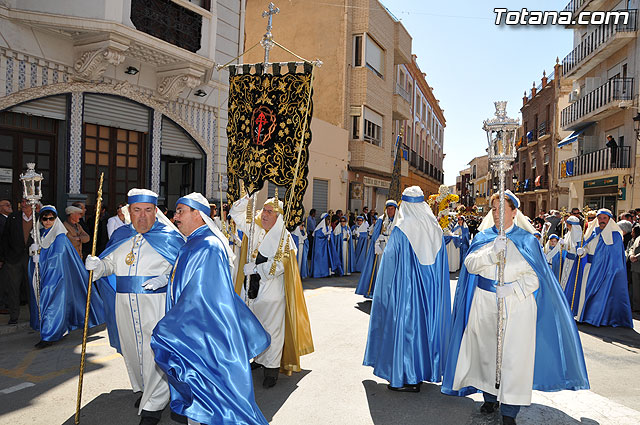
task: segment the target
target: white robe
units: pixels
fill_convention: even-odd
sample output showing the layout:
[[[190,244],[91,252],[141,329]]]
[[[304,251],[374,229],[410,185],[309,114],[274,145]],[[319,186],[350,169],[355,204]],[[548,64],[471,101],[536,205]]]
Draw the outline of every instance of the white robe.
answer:
[[[139,410],[155,411],[162,410],[169,401],[170,396],[167,378],[155,362],[154,354],[150,346],[152,332],[157,323],[165,314],[165,293],[144,294],[128,293],[117,293],[115,304],[116,320],[122,353],[134,393],[143,391]],[[141,233],[124,242],[114,251],[102,259],[105,269],[101,276],[114,275],[119,276],[151,276],[168,275],[173,266],[153,248],[141,235]],[[130,266],[125,263],[125,257],[133,250],[135,262]]]
[[[282,262],[277,262],[275,275],[271,275],[270,271],[278,245],[280,235],[275,226],[270,231],[277,231],[277,238],[275,232],[263,246],[267,232],[255,223],[251,240],[252,262],[256,259],[258,250],[269,259],[265,262],[257,266],[260,282],[259,290],[256,299],[248,299],[245,286],[243,285],[241,297],[258,319],[264,328],[271,336],[271,344],[267,349],[255,358],[255,362],[267,368],[279,368],[284,344],[285,310],[286,304],[284,286],[284,268]],[[239,230],[248,235],[250,231],[250,223],[246,223],[247,199],[243,198],[235,202],[230,211],[231,216],[234,220]],[[291,251],[297,254],[297,250],[288,231],[285,231],[289,241]]]
[[[351,275],[349,268],[349,241],[351,237],[351,230],[347,227],[343,227],[339,223],[334,230],[334,236],[340,239],[339,243],[343,244],[342,245],[342,256],[341,260],[343,268],[344,275]]]
[[[515,282],[515,292],[505,297],[505,326],[501,385],[499,390],[495,390],[496,352],[497,337],[496,332],[498,313],[495,293],[476,288],[469,314],[468,323],[462,339],[453,386],[454,391],[469,386],[491,394],[496,394],[499,402],[514,405],[530,405],[531,399],[534,367],[537,306],[533,293],[539,286],[537,275],[512,242],[508,239],[505,273],[505,282]],[[465,265],[470,274],[478,274],[488,279],[497,280],[497,266],[493,252],[493,242],[466,256]]]
[[[307,240],[308,236],[307,232],[305,231],[303,236],[302,232],[298,226],[293,232],[298,238],[297,254],[297,258],[298,266],[299,270],[302,270],[303,253],[304,243]]]
[[[446,245],[446,249],[448,258],[449,272],[456,272],[461,268],[460,259],[460,248],[455,246],[453,239]],[[454,231],[450,234],[461,236],[463,231],[459,228]]]

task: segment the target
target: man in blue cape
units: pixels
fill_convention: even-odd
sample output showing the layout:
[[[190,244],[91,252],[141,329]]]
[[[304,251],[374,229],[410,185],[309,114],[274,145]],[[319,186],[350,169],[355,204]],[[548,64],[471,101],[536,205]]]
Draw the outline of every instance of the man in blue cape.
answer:
[[[450,283],[446,251],[442,231],[429,206],[425,203],[422,190],[416,185],[404,190],[396,221],[381,259],[374,291],[365,356],[363,364],[374,368],[373,374],[389,381],[388,389],[397,391],[419,392],[422,381],[440,382],[444,365],[443,360],[450,327],[451,312]]]
[[[334,230],[334,249],[340,261],[342,270],[344,275],[350,275],[354,270],[354,259],[355,255],[354,250],[353,241],[350,228],[349,229],[347,216],[343,215],[340,219],[339,223]]]
[[[268,424],[255,402],[253,384],[249,361],[270,346],[270,337],[258,320],[235,292],[230,271],[231,253],[227,240],[210,217],[210,209],[207,199],[199,193],[193,193],[179,199],[176,204],[175,224],[187,238],[185,245],[181,247],[169,281],[165,316],[158,323],[153,332],[151,343],[157,363],[168,377],[171,390],[171,410],[188,418],[190,423],[196,422],[208,425],[237,424]]]
[[[445,361],[446,366],[441,391],[446,394],[462,396],[481,391],[485,401],[481,408],[482,413],[489,414],[496,410],[499,402],[504,425],[513,424],[521,406],[530,405],[532,389],[543,391],[578,390],[589,388],[585,363],[578,331],[563,294],[547,263],[539,243],[533,235],[535,230],[518,209],[520,202],[508,189],[505,193],[505,236],[501,238],[495,224],[499,216],[499,194],[494,194],[491,199],[492,210],[486,217],[472,243],[460,275],[454,301],[451,336]],[[498,318],[497,299],[503,299],[505,305],[504,334],[500,386],[496,389],[497,322]],[[504,286],[497,286],[499,257],[505,255]]]
[[[36,348],[44,348],[51,345],[73,330],[83,327],[85,316],[87,294],[88,274],[80,257],[66,235],[67,230],[58,217],[56,208],[47,204],[40,211],[40,218],[36,224],[43,224],[39,229],[41,236],[39,246],[34,244],[30,247],[29,278],[31,292],[30,303],[30,324],[33,329],[40,332],[41,340],[36,344]],[[91,304],[88,328],[104,323],[104,313],[102,299],[94,294],[91,299]],[[36,263],[39,268],[39,298],[36,294],[37,286],[35,272]]]
[[[166,287],[171,269],[184,240],[176,228],[157,208],[157,194],[147,189],[131,189],[128,193],[128,205],[122,208],[127,222],[130,215],[131,224],[120,227],[113,234],[100,258],[89,255],[85,262],[86,270],[94,270],[93,280],[100,279],[95,285],[104,302],[110,342],[123,356],[134,392],[144,392],[134,404],[141,418],[140,425],[154,425],[159,422],[162,412],[170,397],[167,379],[155,362],[150,343],[153,328],[164,315],[166,300]]]
[[[356,219],[356,223],[352,228],[352,236],[355,243],[354,254],[355,255],[354,262],[354,272],[362,272],[365,266],[368,243],[368,224],[363,216],[358,216]]]
[[[596,220],[591,221],[585,233],[585,240],[582,248],[578,250],[578,255],[585,264],[586,285],[582,285],[580,300],[578,307],[577,318],[579,322],[585,322],[595,326],[617,326],[633,328],[632,315],[628,290],[628,285],[622,231],[614,220],[611,212],[607,209],[601,209],[597,211]]]
[[[355,293],[371,299],[374,293],[375,283],[381,257],[394,225],[394,217],[398,206],[396,200],[387,200],[385,204],[385,214],[383,218],[376,220],[371,237],[367,253],[367,257]]]

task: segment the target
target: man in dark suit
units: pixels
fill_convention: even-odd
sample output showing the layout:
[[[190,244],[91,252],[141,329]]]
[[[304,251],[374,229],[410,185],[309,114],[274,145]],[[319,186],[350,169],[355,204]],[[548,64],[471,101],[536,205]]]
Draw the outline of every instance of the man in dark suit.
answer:
[[[8,198],[0,198],[0,239],[8,216],[13,212],[11,202]],[[1,283],[6,281],[2,262],[0,260],[0,314],[8,314],[7,303],[7,293],[5,285]],[[2,258],[1,252],[0,254],[0,258]]]
[[[27,277],[28,249],[33,242],[31,235],[31,231],[34,221],[34,213],[29,203],[24,198],[21,203],[21,210],[11,214],[7,217],[0,242],[0,260],[3,264],[2,268],[4,271],[4,285],[6,285],[8,306],[10,318],[8,324],[13,325],[17,324],[20,311],[20,294],[22,284],[26,287],[28,279]]]

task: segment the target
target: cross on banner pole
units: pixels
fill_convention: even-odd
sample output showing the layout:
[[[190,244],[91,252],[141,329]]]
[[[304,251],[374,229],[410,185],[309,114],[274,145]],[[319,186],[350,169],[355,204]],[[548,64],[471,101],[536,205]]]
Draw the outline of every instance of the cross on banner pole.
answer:
[[[263,66],[263,73],[266,73],[266,70],[269,63],[269,55],[270,51],[274,44],[273,37],[271,32],[272,28],[272,23],[273,15],[279,13],[279,8],[275,7],[274,3],[270,2],[268,6],[268,10],[262,12],[262,17],[268,17],[268,22],[266,32],[263,37],[261,43],[265,50]]]

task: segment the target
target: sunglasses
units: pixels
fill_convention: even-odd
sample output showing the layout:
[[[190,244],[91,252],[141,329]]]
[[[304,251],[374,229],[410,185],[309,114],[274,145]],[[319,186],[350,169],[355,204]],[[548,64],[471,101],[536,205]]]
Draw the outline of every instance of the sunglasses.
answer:
[[[43,221],[54,221],[55,219],[55,217],[53,216],[49,216],[47,217],[43,217],[42,216],[41,221],[45,222]]]

